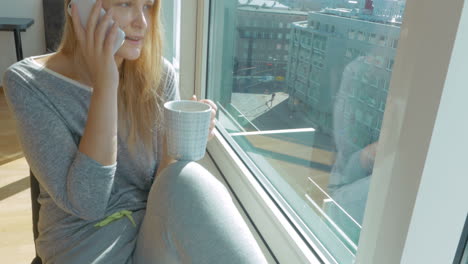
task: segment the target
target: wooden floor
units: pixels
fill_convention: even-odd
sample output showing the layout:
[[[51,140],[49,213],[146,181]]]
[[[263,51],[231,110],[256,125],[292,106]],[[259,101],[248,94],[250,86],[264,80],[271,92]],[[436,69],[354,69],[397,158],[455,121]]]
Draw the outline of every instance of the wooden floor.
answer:
[[[0,256],[2,256],[2,263],[30,263],[35,253],[32,230],[31,208],[29,184],[29,168],[22,154],[21,149],[17,140],[14,125],[14,121],[9,111],[1,87],[0,89],[0,220]]]

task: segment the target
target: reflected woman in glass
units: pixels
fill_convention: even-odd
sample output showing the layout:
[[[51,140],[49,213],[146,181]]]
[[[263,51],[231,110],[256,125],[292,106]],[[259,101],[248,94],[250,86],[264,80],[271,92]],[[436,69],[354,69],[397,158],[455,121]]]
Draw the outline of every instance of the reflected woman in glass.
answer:
[[[332,197],[339,206],[331,206],[327,208],[330,216],[347,235],[357,244],[359,236],[368,194],[370,178],[372,174],[374,162],[378,145],[378,141],[386,99],[386,82],[390,77],[390,73],[377,66],[381,61],[375,56],[359,56],[350,62],[344,69],[339,89],[336,95],[333,114],[334,138],[336,146],[336,158],[329,181],[329,191]]]

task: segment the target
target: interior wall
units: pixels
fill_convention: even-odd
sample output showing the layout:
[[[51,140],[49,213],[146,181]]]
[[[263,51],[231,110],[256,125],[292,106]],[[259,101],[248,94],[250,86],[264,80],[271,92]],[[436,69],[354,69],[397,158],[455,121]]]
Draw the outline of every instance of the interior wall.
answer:
[[[25,58],[30,56],[44,54],[46,50],[43,14],[42,0],[0,0],[0,17],[7,17],[30,18],[34,19],[34,24],[25,32],[21,32],[21,36],[23,52]],[[16,57],[14,37],[13,32],[5,31],[0,31],[0,83],[2,82],[3,72],[12,64],[16,62]]]

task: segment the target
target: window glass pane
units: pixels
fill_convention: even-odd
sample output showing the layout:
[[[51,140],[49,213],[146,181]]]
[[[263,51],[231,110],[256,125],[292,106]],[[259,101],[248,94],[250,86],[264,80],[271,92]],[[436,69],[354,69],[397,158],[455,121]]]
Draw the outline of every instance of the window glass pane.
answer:
[[[465,247],[464,253],[463,254],[462,259],[460,263],[460,264],[464,264],[468,263],[468,243]]]
[[[217,102],[220,109],[219,124],[226,132],[228,139],[235,143],[241,155],[257,174],[258,179],[273,196],[307,239],[312,243],[316,238],[338,263],[352,263],[356,253],[379,136],[397,47],[405,4],[404,0],[382,0],[342,1],[338,0],[296,1],[246,1],[217,0],[211,2],[209,67],[208,76],[208,96]],[[255,31],[251,29],[250,24],[256,24]]]
[[[463,230],[461,236],[459,244],[453,263],[456,264],[468,264],[468,216],[467,216]]]
[[[168,61],[172,62],[176,70],[178,70],[179,60],[179,47],[180,39],[179,35],[180,21],[180,0],[163,0],[162,5],[161,19],[165,29],[164,34],[165,43],[164,48],[163,55]]]

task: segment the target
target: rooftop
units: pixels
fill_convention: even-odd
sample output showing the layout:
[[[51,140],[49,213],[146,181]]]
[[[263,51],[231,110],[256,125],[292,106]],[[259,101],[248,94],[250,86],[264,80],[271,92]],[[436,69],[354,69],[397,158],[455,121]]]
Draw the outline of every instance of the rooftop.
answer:
[[[289,7],[278,2],[279,1],[267,0],[239,0],[239,5],[257,6],[262,7],[268,8],[283,9],[289,9]]]
[[[296,10],[282,9],[264,8],[256,6],[242,6],[237,8],[239,9],[237,10],[246,11],[256,12],[267,13],[284,14],[295,15],[302,15],[307,16],[308,12],[300,11]]]

